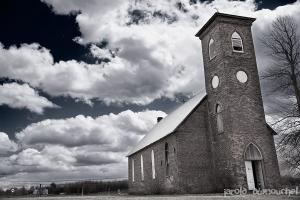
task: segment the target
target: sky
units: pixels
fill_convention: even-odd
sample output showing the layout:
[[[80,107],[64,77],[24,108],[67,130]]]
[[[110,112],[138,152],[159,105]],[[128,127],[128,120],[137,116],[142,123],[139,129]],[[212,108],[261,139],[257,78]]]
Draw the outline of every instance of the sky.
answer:
[[[205,1],[191,0],[157,0],[153,1],[127,0],[70,0],[66,1],[54,0],[1,0],[0,6],[0,187],[28,184],[96,179],[120,179],[127,178],[127,160],[126,155],[134,146],[156,123],[156,118],[165,116],[192,96],[205,91],[201,43],[194,35],[216,11],[256,18],[252,29],[259,72],[262,73],[271,63],[259,41],[260,37],[268,31],[273,20],[279,16],[291,15],[300,25],[300,1],[291,0],[279,1],[250,0],[242,1],[216,0]],[[279,110],[273,100],[290,101],[285,97],[268,93],[268,83],[261,83],[265,110],[267,117],[275,116]]]

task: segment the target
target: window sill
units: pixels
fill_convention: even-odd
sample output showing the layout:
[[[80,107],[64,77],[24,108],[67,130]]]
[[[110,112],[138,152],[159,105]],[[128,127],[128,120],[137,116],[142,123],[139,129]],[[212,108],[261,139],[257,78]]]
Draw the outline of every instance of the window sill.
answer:
[[[233,50],[234,53],[244,53],[244,51],[241,51]]]

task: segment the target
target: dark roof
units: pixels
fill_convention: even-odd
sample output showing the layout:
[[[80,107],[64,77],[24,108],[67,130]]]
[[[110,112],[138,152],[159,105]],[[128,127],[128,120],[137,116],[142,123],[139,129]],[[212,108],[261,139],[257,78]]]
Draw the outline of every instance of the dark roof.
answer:
[[[129,152],[127,156],[129,156],[137,152],[155,142],[161,139],[174,132],[180,125],[193,111],[197,106],[201,104],[206,97],[206,92],[202,92],[195,96],[172,112],[163,119],[158,123],[150,130],[148,134],[145,135],[143,139],[139,141],[137,145]]]
[[[248,20],[253,21],[251,22],[255,21],[255,18],[253,18],[241,16],[234,15],[222,13],[216,12],[206,23],[197,33],[195,36],[197,37],[201,37],[200,36],[209,26],[217,17],[236,18],[234,19]]]

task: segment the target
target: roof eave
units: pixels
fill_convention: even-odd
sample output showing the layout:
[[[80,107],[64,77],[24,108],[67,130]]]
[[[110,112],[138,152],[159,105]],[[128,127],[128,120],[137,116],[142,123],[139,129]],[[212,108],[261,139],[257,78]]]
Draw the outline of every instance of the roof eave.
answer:
[[[160,141],[168,136],[173,133],[176,132],[179,126],[186,121],[186,120],[191,114],[192,113],[194,112],[196,108],[198,108],[207,97],[207,93],[201,100],[193,109],[183,120],[179,123],[173,131],[167,134],[163,137],[155,141],[140,149],[136,151],[130,152],[125,156],[128,157],[133,155],[148,147],[157,142]]]
[[[266,122],[267,127],[272,133],[274,135],[278,135],[278,133],[267,123]]]
[[[152,145],[162,140],[173,133],[177,131],[175,130],[169,133],[163,137],[157,140],[142,148],[138,150],[133,152],[129,152],[126,156],[127,157],[129,157],[139,152]]]

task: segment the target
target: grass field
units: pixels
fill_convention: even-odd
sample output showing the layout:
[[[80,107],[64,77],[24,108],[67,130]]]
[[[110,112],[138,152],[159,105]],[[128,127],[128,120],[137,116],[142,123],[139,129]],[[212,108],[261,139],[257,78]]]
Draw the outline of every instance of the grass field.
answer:
[[[225,197],[221,195],[175,195],[171,196],[167,195],[157,196],[135,196],[125,195],[123,196],[71,196],[39,197],[33,197],[11,198],[4,198],[4,200],[14,199],[15,200],[28,200],[32,199],[45,200],[69,200],[73,199],[78,200],[128,200],[132,199],[135,200],[153,200],[151,199],[158,200],[221,200],[225,199],[240,200],[291,200],[289,199],[296,200],[300,200],[300,196],[282,196],[265,195],[263,196],[259,195],[255,195],[233,196],[227,196]]]

